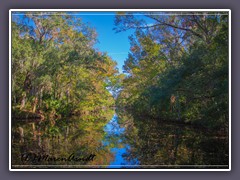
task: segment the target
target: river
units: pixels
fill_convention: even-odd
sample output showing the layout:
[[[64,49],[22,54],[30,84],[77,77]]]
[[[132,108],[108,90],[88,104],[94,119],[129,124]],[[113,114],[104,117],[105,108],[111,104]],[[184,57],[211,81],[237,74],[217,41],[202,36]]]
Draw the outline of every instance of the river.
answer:
[[[211,132],[205,129],[200,129],[187,125],[163,122],[147,118],[137,118],[126,112],[107,111],[98,115],[89,115],[85,117],[75,117],[60,119],[53,122],[48,120],[40,121],[13,120],[12,127],[12,168],[110,168],[205,168],[228,168],[228,137],[219,135]],[[19,128],[23,129],[24,136],[19,136]]]

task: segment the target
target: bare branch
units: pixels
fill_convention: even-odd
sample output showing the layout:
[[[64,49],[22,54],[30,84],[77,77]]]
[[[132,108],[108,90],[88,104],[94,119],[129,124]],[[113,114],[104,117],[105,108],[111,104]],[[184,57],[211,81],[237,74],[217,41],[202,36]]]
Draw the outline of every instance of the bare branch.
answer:
[[[148,16],[147,17],[151,18],[157,21],[158,22],[160,23],[155,25],[158,26],[167,26],[177,29],[186,31],[190,32],[194,35],[200,38],[203,38],[203,36],[196,32],[191,29],[177,26],[177,25],[170,24],[165,22],[163,22],[158,19],[151,16],[146,15]]]

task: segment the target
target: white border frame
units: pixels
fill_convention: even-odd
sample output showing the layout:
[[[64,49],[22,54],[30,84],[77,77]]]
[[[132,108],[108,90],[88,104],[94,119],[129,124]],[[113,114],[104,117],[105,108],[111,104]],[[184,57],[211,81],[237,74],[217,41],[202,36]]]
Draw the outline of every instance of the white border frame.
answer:
[[[229,9],[10,9],[9,12],[9,171],[231,171],[231,10]],[[12,128],[11,121],[11,117],[12,113],[11,110],[12,106],[11,101],[11,66],[11,28],[12,16],[12,12],[16,12],[14,11],[24,12],[28,11],[30,12],[39,11],[47,12],[45,11],[56,12],[60,12],[58,11],[67,12],[105,12],[111,12],[122,11],[135,12],[133,11],[140,12],[145,12],[147,11],[152,12],[156,11],[169,12],[169,11],[176,12],[186,12],[190,11],[201,12],[205,11],[206,12],[214,12],[218,11],[227,12],[229,13],[229,64],[229,168],[227,169],[12,169],[11,166],[11,126]]]

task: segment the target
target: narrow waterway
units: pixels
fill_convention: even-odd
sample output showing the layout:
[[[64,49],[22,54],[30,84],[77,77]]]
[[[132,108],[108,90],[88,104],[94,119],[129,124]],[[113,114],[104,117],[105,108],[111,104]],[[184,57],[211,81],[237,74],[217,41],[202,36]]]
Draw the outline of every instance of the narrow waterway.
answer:
[[[116,112],[112,110],[97,114],[87,115],[83,117],[74,117],[55,120],[54,124],[51,120],[37,121],[13,119],[12,126],[12,164],[14,168],[96,168],[228,168],[228,135],[221,136],[203,129],[199,129],[186,125],[163,122],[149,118],[144,118],[136,117],[126,112]],[[20,128],[22,132],[22,137],[19,133]]]
[[[123,158],[131,149],[132,148],[128,145],[130,144],[125,144],[123,141],[125,130],[125,128],[121,127],[118,121],[118,115],[116,114],[115,113],[113,117],[104,128],[104,131],[107,132],[107,139],[112,139],[112,137],[114,137],[116,142],[117,147],[113,147],[112,146],[111,151],[114,155],[114,157],[113,161],[111,161],[109,166],[107,167],[110,168],[123,168],[137,167],[138,163],[137,159],[132,160],[128,161],[127,160]],[[104,143],[109,144],[108,140]]]

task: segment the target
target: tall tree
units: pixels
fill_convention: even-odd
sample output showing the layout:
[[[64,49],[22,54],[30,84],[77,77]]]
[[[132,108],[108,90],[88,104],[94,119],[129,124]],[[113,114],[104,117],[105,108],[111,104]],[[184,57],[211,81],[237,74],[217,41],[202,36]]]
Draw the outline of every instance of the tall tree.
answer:
[[[228,120],[228,20],[228,16],[220,12],[214,14],[206,12],[193,13],[193,12],[176,13],[170,12],[162,13],[158,12],[150,13],[144,13],[140,16],[130,12],[126,13],[117,14],[115,20],[115,28],[116,32],[124,31],[132,28],[135,29],[135,34],[130,37],[131,47],[129,55],[124,64],[124,69],[127,75],[123,82],[123,87],[117,102],[121,106],[128,106],[138,113],[144,113],[158,118],[175,119],[182,119],[186,121],[195,122],[211,127],[223,126],[227,124]],[[174,97],[175,101],[170,101],[171,97]]]

